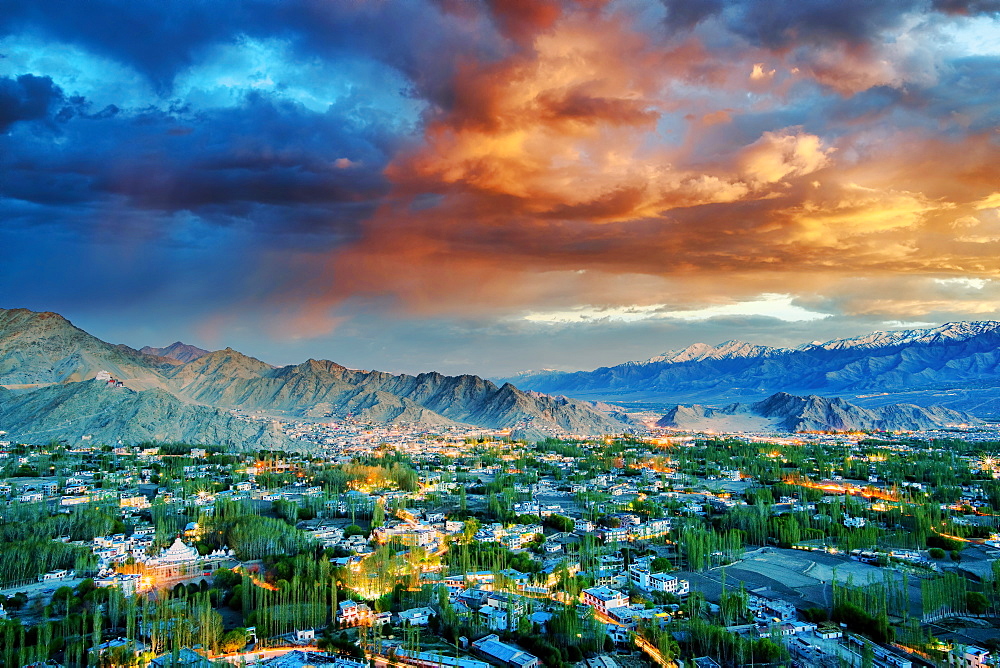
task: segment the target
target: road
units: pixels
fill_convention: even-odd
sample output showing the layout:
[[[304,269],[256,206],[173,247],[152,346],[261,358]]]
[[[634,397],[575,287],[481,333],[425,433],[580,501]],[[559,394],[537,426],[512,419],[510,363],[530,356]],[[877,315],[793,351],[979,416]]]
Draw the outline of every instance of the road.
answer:
[[[11,596],[18,592],[22,592],[26,593],[29,599],[47,598],[57,589],[64,586],[75,587],[82,582],[85,578],[71,578],[73,579],[48,580],[41,582],[29,582],[21,586],[0,589],[0,594]]]
[[[672,660],[668,660],[663,657],[659,649],[643,638],[636,634],[634,640],[637,646],[652,659],[655,663],[663,668],[678,668],[678,664]]]

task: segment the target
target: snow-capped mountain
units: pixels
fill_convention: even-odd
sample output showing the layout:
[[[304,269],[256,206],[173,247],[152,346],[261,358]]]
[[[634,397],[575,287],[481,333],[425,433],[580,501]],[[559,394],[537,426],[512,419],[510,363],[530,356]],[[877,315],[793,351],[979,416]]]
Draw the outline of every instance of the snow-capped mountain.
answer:
[[[861,405],[872,406],[902,401],[924,405],[940,404],[984,417],[1000,416],[1000,322],[994,321],[948,323],[934,328],[881,331],[856,337],[809,343],[797,348],[776,348],[732,341],[717,345],[697,344],[640,361],[573,373],[536,373],[517,377],[518,385],[527,389],[603,401],[637,400],[668,403],[700,403],[721,405],[736,401],[757,401],[776,392],[846,396]]]
[[[823,343],[811,343],[799,349],[821,348],[827,350],[840,350],[854,348],[866,348],[871,349],[918,343],[928,343],[950,341],[962,341],[1000,328],[1000,321],[951,322],[931,329],[917,329],[878,331],[852,338],[836,339]]]
[[[789,349],[757,345],[738,340],[730,340],[715,346],[703,343],[696,343],[682,349],[666,352],[639,363],[653,363],[666,362],[675,363],[713,359],[726,359],[760,357],[766,357],[788,352]]]

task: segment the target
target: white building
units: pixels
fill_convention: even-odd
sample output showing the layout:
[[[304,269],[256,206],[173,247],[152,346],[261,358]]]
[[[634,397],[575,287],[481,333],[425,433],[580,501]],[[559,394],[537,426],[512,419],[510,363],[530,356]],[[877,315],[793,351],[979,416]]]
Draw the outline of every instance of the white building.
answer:
[[[629,570],[629,578],[631,583],[647,591],[659,591],[681,596],[689,594],[689,582],[666,573],[651,573],[649,569],[636,565],[632,565]]]
[[[426,607],[418,607],[399,612],[400,624],[410,626],[425,626],[429,623],[430,617],[434,615],[433,609]]]
[[[956,644],[950,652],[947,658],[949,668],[989,668],[993,666],[994,662],[990,660],[990,652],[977,646],[969,645]]]
[[[351,600],[345,600],[338,603],[337,618],[338,624],[342,627],[347,627],[370,624],[373,618],[373,612],[367,604],[358,602]]]
[[[120,589],[123,595],[129,596],[136,594],[139,588],[140,582],[140,574],[134,574],[114,573],[106,576],[95,578],[93,583],[98,587],[112,587]]]

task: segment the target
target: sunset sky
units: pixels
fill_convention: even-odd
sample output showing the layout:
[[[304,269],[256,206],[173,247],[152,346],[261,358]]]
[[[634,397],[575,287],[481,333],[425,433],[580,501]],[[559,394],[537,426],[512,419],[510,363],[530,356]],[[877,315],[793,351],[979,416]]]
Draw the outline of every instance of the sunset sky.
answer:
[[[321,357],[359,368],[501,375],[529,368],[587,369],[653,355],[692,343],[741,339],[778,346],[954,320],[1000,319],[1000,0],[579,0],[290,1],[13,0],[0,16],[0,307],[58,311],[102,339],[137,347],[183,341],[207,348],[231,346],[277,365]]]

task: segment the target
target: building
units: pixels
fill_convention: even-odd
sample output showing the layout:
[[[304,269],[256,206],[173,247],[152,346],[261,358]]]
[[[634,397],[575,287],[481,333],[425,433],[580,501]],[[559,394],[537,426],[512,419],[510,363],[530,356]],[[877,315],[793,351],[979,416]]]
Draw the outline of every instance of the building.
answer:
[[[426,607],[419,607],[401,611],[398,615],[400,620],[400,624],[406,626],[425,626],[429,623],[430,617],[434,615],[433,609]]]
[[[368,663],[351,659],[340,655],[333,655],[322,652],[318,652],[299,649],[290,651],[275,657],[262,661],[258,664],[270,668],[303,668],[321,665],[331,668],[368,668]]]
[[[628,533],[630,540],[646,540],[668,535],[672,527],[672,522],[668,517],[661,519],[651,519],[646,522],[630,528]]]
[[[782,600],[774,600],[751,594],[748,598],[748,609],[756,618],[772,620],[782,622],[796,619],[797,614],[796,608],[792,604]]]
[[[720,664],[711,657],[706,656],[692,659],[690,664],[695,668],[721,668]]]
[[[995,664],[990,659],[990,652],[985,649],[971,645],[956,644],[948,654],[947,659],[949,668],[990,668]]]
[[[538,668],[541,660],[514,645],[501,642],[498,635],[492,634],[472,643],[473,651],[493,664],[508,668]]]
[[[607,587],[593,587],[584,590],[581,594],[581,599],[584,604],[592,606],[599,614],[606,615],[608,609],[618,607],[627,606],[629,601],[628,595],[616,590],[611,589]]]
[[[95,578],[93,583],[98,587],[112,587],[120,589],[123,595],[128,596],[136,594],[140,586],[140,574],[135,574],[114,573],[108,576]]]
[[[607,528],[598,533],[600,537],[606,544],[621,542],[627,542],[629,539],[629,528],[619,527],[617,528]]]
[[[161,552],[157,557],[147,558],[139,561],[142,574],[150,578],[153,582],[192,577],[200,575],[208,576],[221,567],[231,568],[239,565],[232,551],[225,547],[214,551],[202,557],[195,548],[185,544],[178,536],[173,544]]]
[[[614,623],[624,627],[634,628],[636,618],[640,615],[638,611],[629,606],[616,607],[608,608],[605,614]]]
[[[437,653],[427,652],[416,652],[397,647],[394,651],[394,656],[407,658],[407,663],[430,668],[491,668],[490,664],[467,658],[459,658]],[[366,668],[367,664],[361,664]]]
[[[351,600],[345,600],[338,603],[337,618],[338,624],[342,627],[347,627],[363,625],[371,625],[373,618],[373,611],[367,604],[358,602]]]
[[[119,503],[121,508],[130,508],[138,510],[147,509],[151,507],[149,500],[146,496],[139,494],[135,495],[127,496],[120,496]]]
[[[185,647],[179,650],[176,656],[171,653],[166,653],[155,658],[148,664],[148,668],[212,668],[217,665],[200,654],[191,649]]]
[[[483,625],[492,630],[501,631],[505,631],[509,630],[509,617],[506,610],[488,604],[480,607],[476,614]]]
[[[597,571],[594,578],[596,586],[600,587],[619,588],[627,587],[629,583],[628,575],[624,571],[611,569],[602,569]]]
[[[632,565],[629,570],[629,578],[632,584],[650,592],[657,591],[669,593],[678,596],[683,596],[689,593],[689,582],[666,573],[651,573],[649,569],[636,565]]]
[[[870,651],[872,658],[872,663],[875,668],[912,668],[912,663],[908,658],[882,645],[877,644],[862,636],[855,634],[850,634],[846,644],[847,649],[859,658],[864,657],[866,650]]]
[[[830,623],[826,623],[819,626],[814,632],[817,637],[823,639],[837,639],[843,637],[843,632],[840,627]]]

